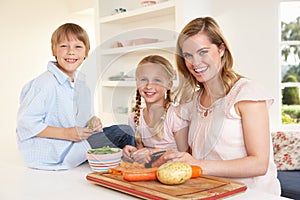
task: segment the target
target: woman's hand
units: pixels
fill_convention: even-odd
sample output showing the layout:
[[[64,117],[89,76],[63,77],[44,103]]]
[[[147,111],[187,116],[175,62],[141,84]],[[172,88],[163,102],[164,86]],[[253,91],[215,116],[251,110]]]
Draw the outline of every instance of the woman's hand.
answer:
[[[134,162],[133,158],[131,157],[133,153],[133,152],[137,151],[137,148],[133,146],[129,145],[126,145],[123,149],[123,158],[125,161]]]
[[[146,148],[141,148],[143,149],[140,149],[136,151],[131,154],[131,158],[136,162],[140,163],[141,164],[148,163],[151,159],[151,152],[150,150]]]
[[[170,154],[165,157],[166,160],[175,161],[180,161],[189,163],[191,165],[195,165],[193,164],[197,163],[197,159],[196,159],[190,154],[186,152],[175,152],[171,154]]]
[[[93,116],[87,123],[87,128],[88,128],[93,132],[98,132],[103,131],[102,123],[100,119],[101,118],[99,118],[95,116]]]

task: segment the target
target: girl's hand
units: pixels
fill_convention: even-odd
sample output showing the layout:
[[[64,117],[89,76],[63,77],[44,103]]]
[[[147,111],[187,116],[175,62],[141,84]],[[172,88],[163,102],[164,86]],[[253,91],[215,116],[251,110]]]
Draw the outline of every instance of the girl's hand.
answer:
[[[94,116],[86,123],[88,124],[87,127],[88,128],[93,132],[98,132],[103,131],[102,123],[100,119],[101,118],[99,118],[95,116]]]
[[[73,127],[75,128],[71,128],[71,134],[69,134],[68,138],[70,138],[70,140],[75,142],[79,142],[86,139],[92,135],[93,133],[93,131],[88,128],[84,127],[85,128],[79,127]]]
[[[131,158],[136,162],[140,163],[141,164],[148,163],[151,159],[151,152],[150,150],[146,148],[141,148],[143,149],[140,149],[136,151],[131,154]]]
[[[123,149],[123,159],[130,162],[134,162],[133,158],[131,156],[133,152],[137,151],[137,148],[133,146],[129,145],[126,145]]]

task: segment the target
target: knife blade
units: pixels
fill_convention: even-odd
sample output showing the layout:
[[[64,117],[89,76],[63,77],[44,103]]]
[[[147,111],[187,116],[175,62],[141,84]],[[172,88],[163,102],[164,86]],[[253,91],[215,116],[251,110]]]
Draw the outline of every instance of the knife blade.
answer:
[[[156,161],[158,159],[167,151],[165,150],[160,151],[156,152],[151,155],[151,160],[147,163],[144,164],[145,168],[151,168],[152,167],[152,163]]]

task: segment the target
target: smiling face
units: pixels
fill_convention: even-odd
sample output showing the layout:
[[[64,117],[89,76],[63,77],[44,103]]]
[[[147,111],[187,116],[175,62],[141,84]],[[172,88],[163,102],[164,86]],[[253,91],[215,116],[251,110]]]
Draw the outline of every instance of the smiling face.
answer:
[[[137,87],[141,96],[142,97],[143,97],[147,106],[147,107],[153,104],[159,105],[163,105],[165,100],[164,97],[167,90],[171,89],[172,85],[172,81],[169,77],[165,69],[159,64],[149,62],[141,65],[137,68],[136,75],[136,81]]]
[[[52,46],[52,52],[53,56],[55,56],[58,63],[58,68],[61,70],[70,77],[73,82],[74,80],[74,74],[75,72],[82,63],[84,60],[86,56],[86,48],[83,42],[79,40],[73,35],[69,35],[69,37],[63,37],[56,45]]]
[[[203,82],[208,81],[214,78],[219,72],[222,66],[221,59],[224,54],[225,47],[222,45],[219,47],[212,43],[204,32],[200,32],[186,39],[182,44],[182,53],[186,66],[192,75],[196,78],[198,82]]]

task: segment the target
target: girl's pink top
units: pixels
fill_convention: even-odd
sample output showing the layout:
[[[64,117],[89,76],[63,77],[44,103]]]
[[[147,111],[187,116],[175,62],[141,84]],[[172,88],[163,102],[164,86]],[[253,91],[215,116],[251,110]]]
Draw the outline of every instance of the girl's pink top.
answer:
[[[182,119],[177,116],[174,110],[174,107],[171,105],[168,109],[164,121],[164,131],[162,139],[160,140],[159,140],[151,135],[153,135],[153,128],[150,128],[146,123],[143,116],[143,109],[140,110],[139,127],[136,127],[138,128],[142,138],[143,145],[148,148],[160,148],[166,150],[172,149],[177,151],[177,147],[176,142],[174,137],[174,133],[188,126],[188,122],[187,121]],[[134,117],[135,113],[131,113],[129,119],[129,125],[134,129],[132,130],[136,130],[136,128],[134,121]]]
[[[202,91],[196,92],[193,97],[192,101],[182,105],[178,108],[177,113],[184,119],[190,121],[188,142],[192,149],[193,155],[195,158],[205,160],[229,160],[238,158],[242,158],[247,156],[244,140],[242,127],[241,118],[236,112],[234,106],[237,103],[241,101],[266,101],[268,108],[273,102],[273,98],[266,93],[260,86],[255,84],[249,80],[244,78],[241,78],[224,98],[220,99],[209,108],[205,108],[199,104]],[[260,176],[249,178],[234,179],[236,180],[245,183],[249,188],[261,190],[261,191],[276,194],[276,195],[280,194],[280,185],[277,176],[277,170],[273,158],[273,153],[272,142],[270,142],[270,154],[269,167],[267,172],[264,176]]]

